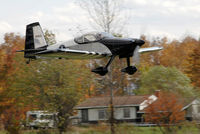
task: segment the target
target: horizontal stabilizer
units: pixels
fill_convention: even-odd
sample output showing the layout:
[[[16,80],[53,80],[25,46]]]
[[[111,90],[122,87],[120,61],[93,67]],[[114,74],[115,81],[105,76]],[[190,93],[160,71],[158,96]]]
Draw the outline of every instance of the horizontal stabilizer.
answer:
[[[18,50],[15,52],[25,52],[25,50]]]
[[[141,48],[137,51],[140,53],[144,53],[149,52],[158,51],[163,49],[163,47],[150,47],[148,48]]]

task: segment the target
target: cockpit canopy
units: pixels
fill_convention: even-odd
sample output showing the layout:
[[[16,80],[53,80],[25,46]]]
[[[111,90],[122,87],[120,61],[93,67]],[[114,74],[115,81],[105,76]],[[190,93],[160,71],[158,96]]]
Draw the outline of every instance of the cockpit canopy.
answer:
[[[74,41],[79,44],[90,43],[91,42],[95,42],[100,40],[104,38],[114,38],[114,36],[108,33],[104,32],[91,32],[93,33],[88,33],[81,36],[75,38]]]

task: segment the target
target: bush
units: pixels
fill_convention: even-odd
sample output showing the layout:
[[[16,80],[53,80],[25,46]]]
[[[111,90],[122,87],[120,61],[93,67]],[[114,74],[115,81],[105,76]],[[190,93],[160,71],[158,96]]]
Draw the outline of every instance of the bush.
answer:
[[[20,134],[20,127],[15,126],[11,125],[7,127],[7,130],[9,134]]]
[[[50,132],[48,130],[42,129],[38,131],[37,134],[50,134]]]

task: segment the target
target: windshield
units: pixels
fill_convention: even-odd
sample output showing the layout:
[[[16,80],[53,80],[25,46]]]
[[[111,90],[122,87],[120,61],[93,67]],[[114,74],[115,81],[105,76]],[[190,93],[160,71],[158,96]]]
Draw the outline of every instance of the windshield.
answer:
[[[102,38],[113,38],[115,37],[111,34],[106,32],[102,32],[100,33]]]
[[[53,119],[53,115],[41,115],[40,119],[42,120],[49,119]]]
[[[85,34],[81,36],[74,39],[75,42],[81,44],[93,42],[98,41],[104,38],[114,38],[114,36],[108,33],[104,32],[93,32],[91,33]]]
[[[32,120],[30,121],[35,120],[37,119],[37,115],[36,114],[33,114],[29,115],[29,120]]]

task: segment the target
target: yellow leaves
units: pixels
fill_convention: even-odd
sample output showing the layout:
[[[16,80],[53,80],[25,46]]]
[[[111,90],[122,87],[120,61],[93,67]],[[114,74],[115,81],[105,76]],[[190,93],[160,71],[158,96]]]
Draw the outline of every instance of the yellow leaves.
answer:
[[[94,84],[91,84],[90,89],[90,91],[93,91],[94,89]]]
[[[200,44],[199,44],[193,49],[192,50],[192,51],[187,59],[186,69],[184,70],[188,75],[191,79],[194,85],[198,87],[200,87]]]
[[[3,91],[3,87],[0,86],[0,95]]]
[[[175,67],[182,71],[186,68],[185,64],[187,63],[187,59],[197,44],[199,44],[199,42],[194,38],[189,36],[184,38],[182,41],[174,40],[171,41],[165,37],[160,39],[161,38],[156,38],[151,41],[147,40],[145,40],[146,38],[147,37],[143,36],[142,37],[145,41],[146,42],[144,46],[145,47],[158,46],[162,46],[164,49],[158,52],[145,54],[141,55],[141,65],[145,67],[146,66],[162,65],[166,67]]]
[[[0,107],[4,107],[12,105],[14,103],[15,99],[11,98],[13,99],[9,99],[5,98],[4,99],[0,101]]]
[[[92,97],[93,93],[94,93],[95,85],[93,84],[91,84],[88,90],[85,95],[85,98],[89,98]]]

